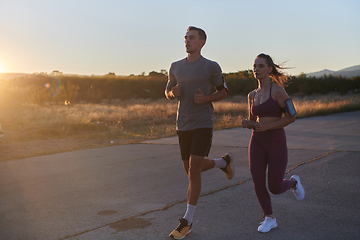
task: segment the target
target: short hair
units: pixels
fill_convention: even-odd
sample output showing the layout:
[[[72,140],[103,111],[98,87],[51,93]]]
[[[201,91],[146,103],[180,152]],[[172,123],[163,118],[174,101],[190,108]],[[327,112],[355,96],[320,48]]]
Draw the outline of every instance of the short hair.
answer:
[[[188,31],[194,30],[197,31],[200,39],[205,41],[206,42],[207,37],[205,31],[203,29],[195,27],[196,26],[189,26],[187,30]]]

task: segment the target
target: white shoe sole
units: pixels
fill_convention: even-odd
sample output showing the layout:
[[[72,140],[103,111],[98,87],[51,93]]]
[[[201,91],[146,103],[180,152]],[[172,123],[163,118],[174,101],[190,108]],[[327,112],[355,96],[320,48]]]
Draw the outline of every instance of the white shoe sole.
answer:
[[[294,189],[293,191],[297,199],[298,200],[300,201],[304,199],[305,195],[305,191],[301,183],[300,178],[299,176],[295,175],[294,175],[290,178],[296,180],[297,182],[296,189],[297,189],[301,192],[303,192],[303,196],[298,197],[298,196],[295,191]]]
[[[270,227],[271,228],[266,231],[260,230],[259,231],[260,226],[259,225],[258,232],[262,233],[266,233],[270,231],[272,229],[276,228],[277,227],[277,223],[275,221],[275,224]]]

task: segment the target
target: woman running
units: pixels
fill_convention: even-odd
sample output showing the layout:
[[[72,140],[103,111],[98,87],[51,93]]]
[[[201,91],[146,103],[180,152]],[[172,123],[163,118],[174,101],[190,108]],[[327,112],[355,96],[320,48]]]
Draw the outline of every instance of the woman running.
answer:
[[[250,111],[249,118],[242,120],[242,128],[253,129],[249,145],[249,165],[253,180],[254,187],[257,198],[264,213],[264,221],[259,224],[258,231],[264,233],[269,231],[277,226],[276,220],[273,213],[270,196],[266,187],[266,168],[268,168],[268,183],[269,191],[274,194],[282,194],[291,188],[298,200],[304,200],[305,192],[298,176],[294,175],[289,179],[284,179],[288,159],[287,152],[286,137],[284,127],[295,121],[295,116],[296,112],[288,95],[284,89],[284,86],[289,78],[288,76],[281,72],[281,67],[275,64],[270,56],[265,54],[261,54],[256,57],[253,67],[254,76],[258,81],[258,88],[252,91],[248,95],[248,102]]]

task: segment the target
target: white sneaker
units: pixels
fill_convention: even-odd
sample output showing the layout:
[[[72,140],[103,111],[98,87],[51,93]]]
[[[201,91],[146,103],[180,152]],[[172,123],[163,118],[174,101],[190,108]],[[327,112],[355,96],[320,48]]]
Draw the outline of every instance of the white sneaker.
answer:
[[[300,201],[304,199],[305,195],[305,191],[301,183],[300,178],[299,176],[295,175],[294,175],[290,178],[296,180],[297,182],[296,186],[292,190],[295,195],[297,199],[298,200]]]
[[[258,232],[264,233],[268,232],[272,229],[277,227],[276,218],[272,219],[271,217],[265,217],[265,219],[262,223],[261,221],[259,228],[258,226]]]

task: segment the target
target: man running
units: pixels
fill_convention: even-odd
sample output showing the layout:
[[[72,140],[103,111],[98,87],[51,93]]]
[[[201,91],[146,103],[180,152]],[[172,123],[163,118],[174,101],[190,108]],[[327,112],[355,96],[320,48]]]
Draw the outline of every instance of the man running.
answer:
[[[178,99],[178,107],[176,123],[176,127],[184,170],[188,176],[189,182],[187,193],[187,209],[184,217],[180,219],[180,223],[177,228],[170,233],[170,237],[177,239],[182,239],[191,232],[193,217],[201,189],[201,172],[217,167],[224,171],[228,179],[232,179],[234,175],[234,171],[231,165],[233,158],[231,153],[227,153],[219,159],[211,159],[207,158],[211,147],[213,131],[213,107],[212,102],[221,100],[227,97],[227,88],[219,64],[205,58],[201,55],[201,50],[206,41],[206,33],[201,29],[196,27],[190,26],[187,30],[185,37],[185,48],[187,53],[187,57],[181,60],[172,63],[169,72],[169,77],[165,92],[166,98],[170,100]]]

